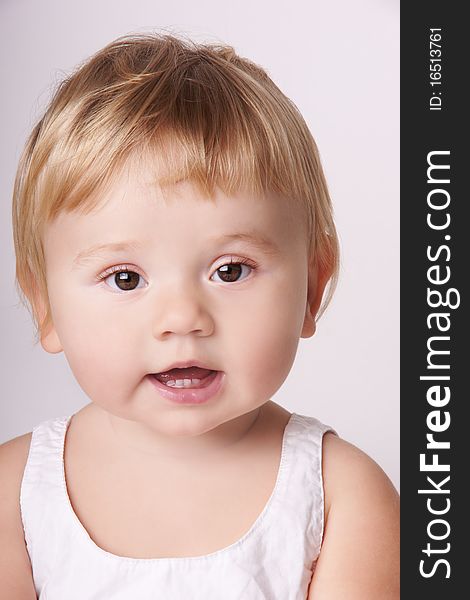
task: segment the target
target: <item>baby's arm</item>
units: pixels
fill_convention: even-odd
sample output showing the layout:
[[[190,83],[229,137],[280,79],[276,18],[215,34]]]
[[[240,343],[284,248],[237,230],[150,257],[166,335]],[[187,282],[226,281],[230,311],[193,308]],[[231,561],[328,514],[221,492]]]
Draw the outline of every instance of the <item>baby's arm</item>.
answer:
[[[31,434],[25,434],[0,445],[0,597],[10,600],[36,600],[37,596],[35,590],[32,575],[31,565],[26,548],[20,510],[19,498],[21,482],[28,454]]]
[[[399,587],[399,497],[393,485],[379,466],[369,457],[354,446],[332,434],[325,434],[323,444],[323,474],[325,494],[325,529],[322,547],[309,590],[308,600],[398,600],[400,596]]]

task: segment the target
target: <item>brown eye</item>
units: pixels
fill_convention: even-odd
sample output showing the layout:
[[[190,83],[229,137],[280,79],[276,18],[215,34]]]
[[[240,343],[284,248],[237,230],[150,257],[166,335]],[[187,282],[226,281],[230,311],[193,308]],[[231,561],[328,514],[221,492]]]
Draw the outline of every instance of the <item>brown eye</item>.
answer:
[[[220,280],[226,283],[233,283],[239,281],[241,275],[244,267],[248,269],[250,273],[253,268],[247,264],[239,262],[232,262],[227,264],[223,265],[216,270],[214,274],[217,274],[220,278]]]
[[[141,275],[136,272],[128,270],[122,270],[118,271],[115,271],[103,279],[111,281],[116,285],[118,290],[123,291],[132,291],[138,287],[139,279],[142,279]],[[116,289],[113,285],[109,285],[112,289]]]

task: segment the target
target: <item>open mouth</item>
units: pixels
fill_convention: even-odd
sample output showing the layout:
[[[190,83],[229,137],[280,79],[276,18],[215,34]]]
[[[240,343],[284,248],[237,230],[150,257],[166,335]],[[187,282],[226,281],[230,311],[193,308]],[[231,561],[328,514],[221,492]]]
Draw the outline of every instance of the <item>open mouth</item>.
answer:
[[[218,371],[208,369],[194,366],[182,368],[174,368],[168,371],[154,374],[151,376],[166,386],[172,388],[191,388],[196,389],[206,387],[211,384],[217,375]]]
[[[147,376],[149,380],[156,389],[159,395],[169,401],[177,404],[196,405],[205,403],[216,399],[222,392],[225,380],[225,374],[223,371],[207,369],[199,367],[187,367],[185,368],[175,368],[165,372],[150,374]]]

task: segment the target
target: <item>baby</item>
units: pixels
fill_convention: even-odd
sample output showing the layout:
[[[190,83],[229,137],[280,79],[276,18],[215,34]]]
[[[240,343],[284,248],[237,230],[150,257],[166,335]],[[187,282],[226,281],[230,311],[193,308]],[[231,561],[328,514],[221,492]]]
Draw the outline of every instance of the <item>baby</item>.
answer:
[[[18,289],[36,324],[36,339],[48,353],[64,352],[73,374],[91,402],[72,415],[51,419],[0,446],[1,501],[0,506],[0,590],[8,600],[151,600],[393,600],[398,599],[398,496],[389,479],[375,462],[314,417],[290,412],[269,399],[283,384],[293,364],[300,338],[310,338],[334,291],[338,268],[338,245],[331,204],[316,145],[299,111],[258,65],[237,55],[231,47],[195,43],[172,35],[138,34],[119,38],[91,57],[60,85],[41,120],[32,131],[19,164],[12,201]]]

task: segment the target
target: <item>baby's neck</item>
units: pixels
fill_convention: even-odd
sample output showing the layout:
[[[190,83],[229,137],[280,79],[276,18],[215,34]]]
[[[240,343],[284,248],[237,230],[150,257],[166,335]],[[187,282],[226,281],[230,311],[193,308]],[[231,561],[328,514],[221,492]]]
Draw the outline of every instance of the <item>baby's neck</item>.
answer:
[[[89,430],[91,435],[97,435],[99,440],[118,457],[121,453],[128,458],[147,460],[155,459],[198,464],[202,461],[223,460],[247,447],[263,428],[263,423],[268,417],[274,403],[269,402],[237,418],[226,422],[200,435],[186,436],[167,436],[153,431],[144,424],[119,417],[104,410],[96,404],[92,403],[83,408],[73,419],[81,419],[84,430]]]

